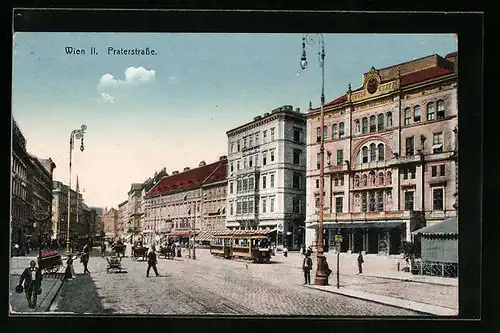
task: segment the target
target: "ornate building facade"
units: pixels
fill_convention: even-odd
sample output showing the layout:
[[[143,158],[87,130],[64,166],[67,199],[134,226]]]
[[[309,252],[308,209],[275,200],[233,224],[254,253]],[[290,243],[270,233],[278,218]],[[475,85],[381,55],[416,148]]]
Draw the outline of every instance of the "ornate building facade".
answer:
[[[193,222],[198,233],[207,229],[222,228],[225,217],[227,162],[226,156],[221,156],[219,161],[209,164],[201,161],[198,168],[192,169],[188,167],[184,168],[183,172],[173,171],[171,176],[165,176],[145,194],[145,211],[144,232],[145,241],[149,243],[156,242],[166,236],[188,236],[192,231]]]
[[[325,127],[320,129],[320,109],[310,109],[307,115],[308,136],[307,141],[308,160],[307,177],[307,227],[306,244],[316,246],[316,240],[319,200],[319,143],[322,134],[325,141],[324,232],[325,246],[333,245],[333,234],[342,234],[341,251],[388,254],[399,254],[402,240],[411,240],[411,231],[423,226],[442,221],[457,214],[458,193],[457,184],[457,91],[458,57],[456,52],[443,57],[436,55],[430,56],[382,69],[373,69],[363,75],[362,86],[332,101],[325,106]]]
[[[277,234],[274,239],[278,246],[286,245],[291,249],[297,249],[304,241],[304,225],[306,209],[306,185],[305,181],[306,165],[306,118],[298,109],[294,110],[292,106],[286,105],[263,115],[255,117],[253,121],[238,127],[227,132],[228,140],[228,158],[229,162],[228,177],[227,228],[239,230],[263,229],[276,230]]]
[[[53,228],[52,234],[54,238],[66,240],[68,209],[68,186],[59,181],[53,181],[53,188],[52,193],[53,197],[52,202],[52,230]],[[70,239],[81,237],[87,233],[86,221],[82,216],[81,212],[82,206],[82,194],[72,189],[71,188],[70,221]]]
[[[117,238],[118,211],[114,208],[110,208],[110,209],[105,208],[102,217],[103,229],[105,236],[106,239],[113,239]]]

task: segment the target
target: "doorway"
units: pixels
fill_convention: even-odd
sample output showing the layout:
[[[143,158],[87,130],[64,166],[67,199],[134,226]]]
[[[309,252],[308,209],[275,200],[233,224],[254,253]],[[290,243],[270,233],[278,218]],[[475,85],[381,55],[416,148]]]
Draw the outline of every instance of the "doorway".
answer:
[[[368,244],[367,253],[374,254],[378,254],[378,229],[368,229],[368,237],[367,235],[368,240]]]
[[[353,241],[354,239],[353,249],[352,253],[358,253],[362,251],[363,249],[363,235],[362,230],[358,229],[353,229]]]
[[[397,229],[393,229],[389,232],[390,240],[390,246],[389,253],[390,255],[395,254],[400,254],[401,250],[402,236],[402,232],[399,228]]]

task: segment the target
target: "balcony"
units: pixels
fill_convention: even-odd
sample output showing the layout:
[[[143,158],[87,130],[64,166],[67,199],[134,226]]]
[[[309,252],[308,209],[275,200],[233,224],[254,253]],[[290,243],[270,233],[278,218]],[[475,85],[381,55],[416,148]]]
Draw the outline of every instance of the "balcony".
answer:
[[[396,159],[393,159],[395,165],[396,164],[400,164],[417,163],[422,162],[422,156],[419,154],[413,154],[415,155],[406,156],[402,156]]]
[[[364,212],[348,213],[324,213],[324,220],[335,221],[335,220],[342,221],[351,221],[377,220],[381,220],[402,219],[406,219],[418,217],[422,216],[423,213],[420,211],[407,210],[403,211],[390,211],[370,212],[362,213]]]
[[[327,164],[325,167],[325,172],[330,172],[334,173],[336,172],[347,171],[348,169],[348,165],[344,163],[340,165],[338,165],[331,163],[327,163]]]
[[[399,164],[399,161],[395,159],[389,159],[391,160],[377,161],[365,163],[361,163],[353,164],[352,167],[353,170],[361,171],[362,170],[369,170],[374,169],[385,168],[391,166],[395,164]]]

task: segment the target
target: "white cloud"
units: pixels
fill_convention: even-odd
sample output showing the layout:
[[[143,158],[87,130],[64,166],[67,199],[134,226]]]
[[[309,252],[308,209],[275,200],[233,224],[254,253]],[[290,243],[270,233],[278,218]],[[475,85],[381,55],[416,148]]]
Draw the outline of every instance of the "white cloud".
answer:
[[[102,98],[105,103],[109,103],[111,104],[116,102],[115,98],[109,94],[104,92],[100,93],[100,94]]]
[[[107,73],[102,76],[99,81],[97,88],[103,98],[106,102],[113,103],[115,102],[115,98],[111,96],[108,92],[114,89],[124,86],[135,86],[145,84],[151,82],[155,80],[156,71],[152,69],[148,70],[141,66],[142,67],[129,67],[124,71],[125,76],[125,80],[116,79],[112,74]]]

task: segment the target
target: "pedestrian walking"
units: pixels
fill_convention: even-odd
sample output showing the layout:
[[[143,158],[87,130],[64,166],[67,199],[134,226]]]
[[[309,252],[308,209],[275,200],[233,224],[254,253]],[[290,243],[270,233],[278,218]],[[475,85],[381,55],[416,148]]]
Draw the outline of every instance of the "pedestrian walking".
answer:
[[[101,245],[101,256],[104,256],[105,254],[106,249],[106,245],[105,242],[102,242]]]
[[[41,294],[41,289],[42,273],[40,268],[36,267],[36,263],[33,259],[30,262],[30,267],[26,268],[23,272],[20,277],[19,286],[22,286],[24,281],[24,289],[28,303],[30,308],[36,308],[37,297],[40,292]]]
[[[305,280],[304,285],[306,284],[310,284],[310,280],[311,280],[310,276],[310,272],[312,269],[312,264],[313,266],[312,260],[310,257],[309,253],[306,253],[305,257],[303,261],[303,265],[304,277]]]
[[[287,257],[288,251],[287,247],[285,246],[283,249],[283,253],[284,257]]]
[[[65,274],[65,279],[71,280],[76,275],[74,272],[73,263],[73,259],[71,253],[68,257],[66,265]]]
[[[306,251],[305,244],[302,244],[300,248],[301,250],[301,254],[304,255],[306,254]]]
[[[84,268],[84,274],[89,273],[90,275],[90,271],[88,269],[89,256],[87,252],[85,252],[85,250],[81,256],[81,263],[83,264]]]
[[[363,255],[362,257],[362,252],[360,251],[357,259],[358,263],[358,274],[362,274],[362,265],[364,262]]]
[[[156,265],[157,263],[157,258],[156,254],[154,250],[151,250],[148,254],[148,265],[146,275],[146,277],[149,277],[149,273],[151,268],[153,268],[154,272],[155,272],[156,276],[159,276]]]

